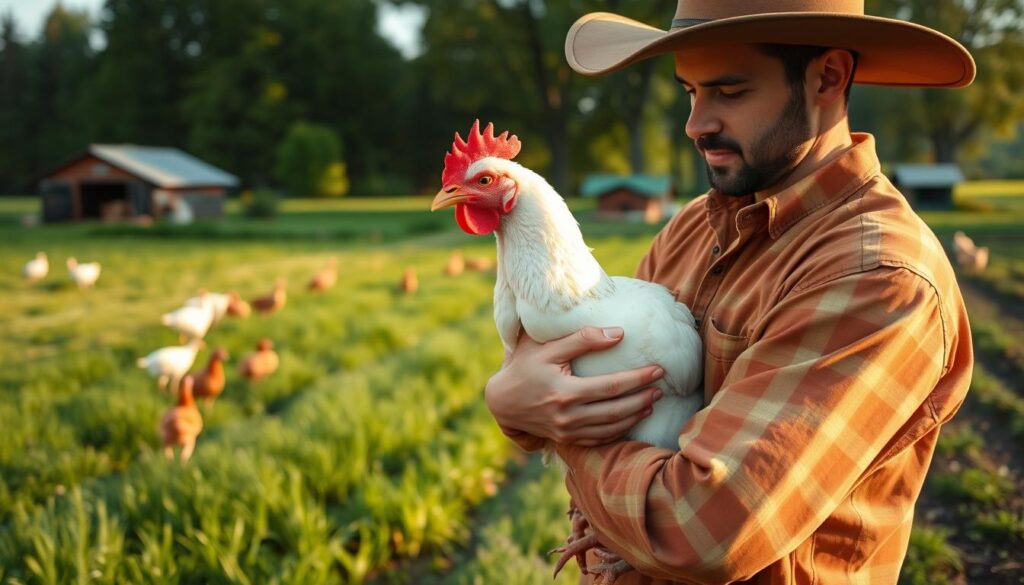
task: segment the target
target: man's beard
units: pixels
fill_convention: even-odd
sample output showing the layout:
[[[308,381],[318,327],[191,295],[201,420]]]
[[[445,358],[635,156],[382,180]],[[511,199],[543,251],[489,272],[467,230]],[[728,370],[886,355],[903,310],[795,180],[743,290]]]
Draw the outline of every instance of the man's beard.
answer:
[[[745,155],[736,142],[716,134],[699,137],[695,143],[700,150],[730,150],[739,155],[740,167],[732,173],[728,167],[707,165],[707,174],[710,185],[720,193],[731,196],[743,196],[765,189],[779,182],[799,158],[800,145],[811,138],[810,124],[806,110],[806,100],[802,88],[792,88],[790,98],[778,122],[751,145]]]

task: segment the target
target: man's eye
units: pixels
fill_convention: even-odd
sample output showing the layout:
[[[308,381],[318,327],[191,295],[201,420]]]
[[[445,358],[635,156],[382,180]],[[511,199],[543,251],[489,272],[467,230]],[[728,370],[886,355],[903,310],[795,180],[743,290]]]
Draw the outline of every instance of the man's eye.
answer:
[[[735,99],[745,94],[747,90],[743,90],[734,92],[726,92],[719,90],[719,94],[722,98],[729,99]]]
[[[479,183],[483,185],[487,185],[491,183],[493,180],[493,178],[485,175],[479,179]]]

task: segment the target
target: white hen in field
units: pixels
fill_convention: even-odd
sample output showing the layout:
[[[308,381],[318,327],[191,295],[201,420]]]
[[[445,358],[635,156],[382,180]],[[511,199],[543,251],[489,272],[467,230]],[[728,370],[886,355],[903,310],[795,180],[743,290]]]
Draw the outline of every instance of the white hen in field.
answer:
[[[164,347],[154,351],[148,355],[137,359],[137,366],[147,370],[150,375],[158,378],[158,387],[162,390],[174,392],[178,389],[181,380],[188,372],[195,360],[197,352],[206,344],[200,339],[194,339],[185,345]]]
[[[98,262],[79,263],[75,257],[69,257],[66,262],[70,277],[80,289],[92,288],[100,275],[101,267]]]
[[[218,293],[201,290],[194,296],[190,298],[185,302],[185,306],[194,307],[207,307],[212,311],[214,324],[218,322],[227,314],[231,301],[230,294]]]
[[[162,324],[175,330],[185,337],[192,339],[201,339],[206,335],[214,320],[214,309],[208,305],[199,306],[185,306],[162,315],[161,320]]]
[[[33,259],[27,262],[23,268],[22,274],[25,279],[31,282],[34,282],[46,277],[48,273],[49,267],[48,259],[46,253],[39,251]]]

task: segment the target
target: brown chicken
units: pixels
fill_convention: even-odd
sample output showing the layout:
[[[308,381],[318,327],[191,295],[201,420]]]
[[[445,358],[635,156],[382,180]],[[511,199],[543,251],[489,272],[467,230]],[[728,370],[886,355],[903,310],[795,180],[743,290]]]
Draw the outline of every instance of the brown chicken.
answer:
[[[242,318],[246,318],[250,316],[251,312],[251,307],[249,303],[240,297],[240,295],[235,291],[231,291],[228,293],[229,299],[227,314],[229,315]]]
[[[472,257],[467,259],[465,263],[468,270],[472,272],[484,272],[492,269],[496,265],[492,259],[485,257]]]
[[[203,426],[202,417],[193,399],[193,379],[191,375],[186,375],[182,380],[179,388],[178,401],[176,405],[165,412],[161,420],[160,431],[165,454],[168,459],[174,459],[174,447],[181,446],[181,459],[183,463],[188,461],[194,450],[197,436],[201,433]]]
[[[223,363],[229,359],[228,351],[218,346],[212,354],[205,369],[192,375],[194,379],[193,390],[194,397],[203,398],[206,406],[211,407],[214,401],[223,391],[226,383]]]
[[[308,283],[308,290],[319,292],[325,291],[333,288],[337,280],[337,262],[336,258],[330,258],[325,266],[316,272]]]
[[[461,250],[456,249],[452,253],[447,262],[444,269],[444,275],[451,277],[455,277],[461,275],[465,269],[465,262]]]
[[[275,283],[273,291],[268,295],[254,299],[250,303],[253,309],[262,314],[269,314],[277,311],[284,307],[287,299],[284,279],[278,278]]]
[[[986,247],[980,247],[976,246],[973,240],[962,231],[958,231],[954,234],[953,241],[953,245],[954,257],[958,265],[963,269],[969,272],[978,273],[984,271],[987,266],[989,258],[989,249]]]
[[[239,369],[240,375],[250,382],[256,382],[272,374],[278,368],[279,362],[279,357],[273,350],[273,342],[267,338],[263,338],[257,345],[257,351],[248,355],[240,362]]]
[[[398,288],[401,293],[408,294],[414,294],[418,289],[418,278],[415,269],[411,267],[406,267]]]

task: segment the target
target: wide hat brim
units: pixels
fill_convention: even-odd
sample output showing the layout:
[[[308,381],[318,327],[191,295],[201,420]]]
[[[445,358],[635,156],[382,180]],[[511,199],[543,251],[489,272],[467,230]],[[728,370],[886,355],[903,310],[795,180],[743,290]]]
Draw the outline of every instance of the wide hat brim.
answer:
[[[905,21],[872,16],[835,13],[788,12],[748,15],[707,21],[665,31],[616,14],[598,12],[585,15],[575,22],[567,34],[565,52],[569,65],[579,73],[592,76],[610,73],[637,61],[665,53],[682,51],[689,47],[729,43],[768,43],[807,45],[846,49],[858,52],[858,63],[854,82],[875,85],[958,88],[968,86],[975,77],[976,67],[970,53],[957,41],[933,29]]]

